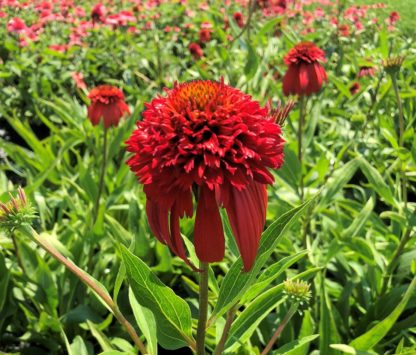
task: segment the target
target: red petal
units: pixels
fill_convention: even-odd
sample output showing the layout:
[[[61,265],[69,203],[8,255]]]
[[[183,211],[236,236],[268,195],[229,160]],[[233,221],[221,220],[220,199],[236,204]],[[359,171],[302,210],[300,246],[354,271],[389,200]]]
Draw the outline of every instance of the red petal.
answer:
[[[149,225],[153,233],[156,237],[161,243],[166,244],[171,248],[169,235],[168,224],[168,210],[166,207],[162,207],[158,204],[154,203],[147,199],[146,208],[146,212],[148,219]]]
[[[91,104],[88,108],[88,117],[89,117],[92,124],[94,125],[98,125],[103,113],[103,105],[99,103],[91,103]]]
[[[194,235],[194,241],[196,253],[199,259],[204,262],[212,262],[221,261],[224,257],[225,243],[222,222],[219,212],[219,209],[215,197],[215,192],[210,190],[204,184],[200,189],[200,191],[196,215]]]
[[[300,64],[299,69],[299,80],[300,88],[302,93],[305,93],[309,83],[310,78],[308,77],[308,73],[307,69],[308,65],[306,64]]]
[[[180,218],[179,215],[178,210],[175,204],[171,211],[170,224],[171,235],[172,251],[178,256],[186,262],[190,267],[196,271],[199,270],[191,263],[187,257],[182,238],[180,231],[180,226],[179,222]]]
[[[267,192],[266,185],[255,182],[251,182],[242,192],[231,188],[229,202],[226,208],[228,216],[243,262],[245,271],[249,271],[255,260],[260,239],[264,226],[266,216],[267,202]]]

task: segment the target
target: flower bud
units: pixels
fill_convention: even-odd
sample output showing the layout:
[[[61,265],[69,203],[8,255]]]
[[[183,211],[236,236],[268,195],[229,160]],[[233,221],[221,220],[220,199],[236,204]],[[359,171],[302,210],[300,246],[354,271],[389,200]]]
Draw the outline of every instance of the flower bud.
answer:
[[[10,192],[10,200],[5,203],[0,202],[0,229],[12,230],[24,224],[29,224],[35,217],[35,211],[27,200],[24,190],[19,186],[17,195],[14,197]]]
[[[288,297],[291,301],[298,303],[301,305],[304,303],[308,303],[311,296],[310,288],[310,284],[304,281],[300,280],[298,280],[294,281],[289,279],[284,282],[284,292]]]

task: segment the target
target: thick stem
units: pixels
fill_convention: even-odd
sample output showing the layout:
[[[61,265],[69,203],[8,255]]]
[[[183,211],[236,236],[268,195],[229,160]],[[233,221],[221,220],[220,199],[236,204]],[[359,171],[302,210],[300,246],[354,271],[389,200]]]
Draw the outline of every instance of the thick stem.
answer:
[[[107,163],[107,135],[108,129],[104,128],[104,133],[102,157],[102,161],[100,175],[98,188],[97,197],[95,203],[93,215],[93,222],[92,224],[94,225],[98,217],[100,202],[100,201],[104,186],[105,175]]]
[[[199,292],[199,314],[197,330],[196,343],[196,355],[205,355],[205,337],[207,320],[208,304],[208,263],[201,262],[200,265],[201,273],[200,271]]]
[[[62,264],[80,280],[95,292],[109,308],[119,322],[125,329],[132,339],[137,347],[143,354],[147,353],[145,346],[137,334],[133,327],[124,316],[109,295],[96,284],[92,278],[72,262],[61,254],[47,241],[40,237],[36,231],[31,226],[21,229],[28,235],[42,248]]]
[[[262,352],[261,355],[265,355],[272,350],[273,346],[278,339],[287,324],[296,312],[298,308],[298,303],[294,303],[296,304],[292,304],[288,312],[284,318],[269,342],[268,343],[266,347]]]
[[[396,74],[393,74],[391,77],[397,103],[398,107],[399,115],[399,146],[402,147],[404,146],[404,119],[403,108],[398,87]],[[407,179],[405,171],[404,172],[403,161],[401,164],[401,182],[402,200],[406,210],[407,206]]]
[[[227,314],[226,322],[224,326],[223,332],[219,342],[216,347],[213,353],[213,355],[221,355],[224,349],[228,336],[229,331],[233,322],[235,313],[237,309],[237,306],[235,306],[231,308]]]
[[[303,173],[303,133],[305,117],[306,100],[304,95],[300,95],[300,104],[299,121],[297,134],[298,144],[298,157],[300,165],[300,170],[299,193],[302,204],[304,201],[304,183],[303,178],[304,180]]]

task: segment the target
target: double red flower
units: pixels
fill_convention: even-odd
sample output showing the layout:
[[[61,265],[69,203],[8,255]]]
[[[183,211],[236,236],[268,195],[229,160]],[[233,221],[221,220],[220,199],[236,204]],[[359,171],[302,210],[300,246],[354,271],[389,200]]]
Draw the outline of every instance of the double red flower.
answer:
[[[104,125],[106,129],[112,126],[117,126],[120,120],[126,113],[129,114],[130,112],[128,107],[124,100],[123,92],[118,88],[108,85],[101,85],[91,90],[88,96],[91,102],[88,108],[88,116],[93,125],[98,125],[102,118],[104,121]]]
[[[284,58],[284,62],[289,67],[283,79],[283,91],[285,95],[304,95],[309,96],[313,93],[317,92],[321,89],[323,81],[327,81],[327,75],[325,70],[319,62],[325,62],[325,52],[319,48],[314,44],[310,42],[301,42],[291,49]]]
[[[199,80],[176,85],[170,90],[166,89],[166,97],[159,96],[146,104],[143,119],[137,123],[137,127],[127,142],[127,150],[134,154],[127,163],[143,185],[147,200],[146,210],[150,227],[157,238],[190,265],[181,237],[179,224],[180,218],[193,215],[193,198],[197,203],[194,233],[195,251],[202,262],[216,262],[223,259],[225,242],[219,207],[225,208],[243,260],[245,270],[249,270],[253,264],[266,217],[267,197],[266,184],[273,184],[274,178],[267,168],[279,168],[283,162],[283,140],[280,126],[274,121],[279,115],[260,105],[249,96],[223,83]]]

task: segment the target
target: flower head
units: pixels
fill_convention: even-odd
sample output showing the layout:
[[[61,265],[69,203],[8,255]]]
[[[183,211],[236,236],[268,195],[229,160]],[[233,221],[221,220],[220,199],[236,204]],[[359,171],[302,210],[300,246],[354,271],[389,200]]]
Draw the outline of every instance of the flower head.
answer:
[[[92,101],[88,108],[88,116],[94,126],[95,125],[99,124],[101,117],[104,121],[104,125],[106,129],[112,126],[117,126],[121,118],[125,114],[131,114],[128,107],[124,100],[124,96],[121,90],[115,87],[108,85],[101,85],[91,90],[88,96],[88,98]]]
[[[233,18],[234,20],[237,24],[237,26],[241,28],[244,27],[244,18],[242,13],[240,12],[236,12],[233,14]]]
[[[327,81],[327,75],[320,62],[325,62],[325,52],[319,48],[314,44],[310,42],[301,42],[291,49],[284,58],[284,62],[288,66],[288,70],[283,78],[283,91],[285,95],[295,94],[308,96],[319,91],[321,89],[323,81]]]
[[[9,32],[22,33],[26,31],[28,27],[26,25],[24,21],[18,17],[13,17],[7,24],[7,29]]]
[[[35,216],[34,211],[30,204],[27,200],[24,190],[19,186],[17,195],[15,198],[10,192],[10,200],[5,203],[0,202],[0,227],[6,229],[11,230],[31,221]]]
[[[221,82],[199,80],[175,85],[173,89],[166,89],[166,97],[159,96],[146,105],[142,121],[137,122],[137,127],[127,142],[127,150],[134,154],[127,163],[143,185],[147,200],[146,210],[150,226],[156,237],[189,264],[180,234],[179,221],[181,217],[193,215],[193,196],[197,202],[194,236],[194,242],[197,255],[203,262],[217,262],[224,258],[224,236],[219,207],[225,208],[242,257],[245,270],[249,270],[253,264],[266,217],[267,197],[266,184],[273,184],[274,178],[267,168],[279,168],[283,162],[283,140],[280,127],[267,107],[262,107],[249,96],[236,89]]]
[[[360,65],[359,71],[357,75],[358,79],[359,78],[367,76],[373,77],[375,74],[375,68],[371,65],[362,65],[361,67]]]
[[[311,296],[310,287],[310,286],[307,282],[300,280],[292,281],[294,280],[288,279],[284,282],[284,291],[289,298],[295,302],[296,302],[302,305],[304,303],[308,303],[309,300]]]
[[[190,43],[188,48],[194,59],[196,60],[200,59],[203,55],[203,51],[201,47],[198,43],[193,42],[191,43]]]
[[[351,94],[351,95],[355,95],[356,94],[360,91],[361,87],[359,83],[358,82],[354,82],[349,88],[349,90]]]
[[[92,9],[91,14],[91,18],[93,23],[100,22],[104,23],[106,18],[106,11],[107,13],[105,6],[101,3],[97,3]]]
[[[395,57],[390,57],[383,61],[383,66],[386,72],[390,75],[395,75],[399,72],[402,65],[405,59],[405,56],[397,56]]]

